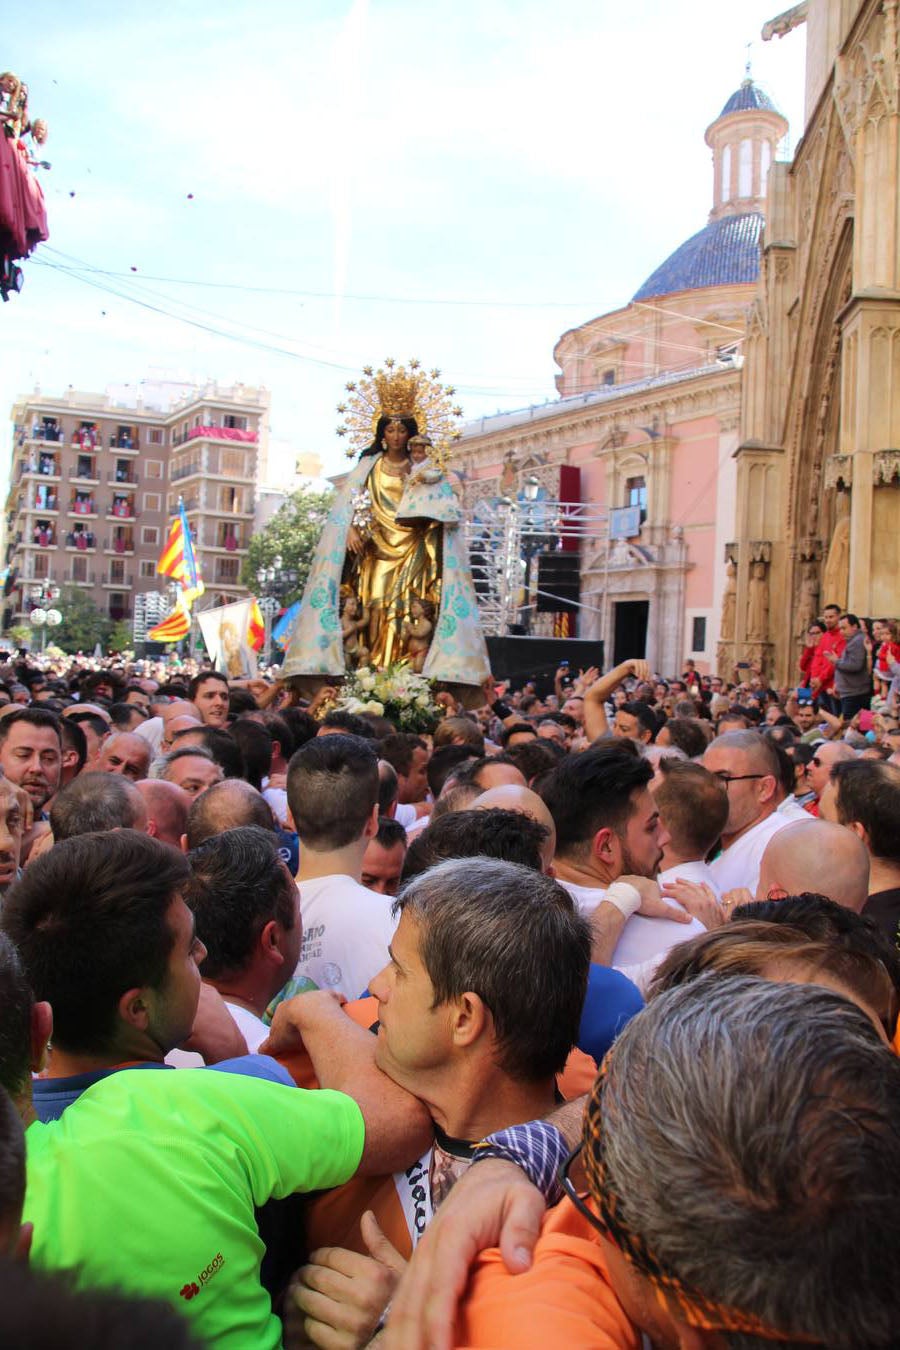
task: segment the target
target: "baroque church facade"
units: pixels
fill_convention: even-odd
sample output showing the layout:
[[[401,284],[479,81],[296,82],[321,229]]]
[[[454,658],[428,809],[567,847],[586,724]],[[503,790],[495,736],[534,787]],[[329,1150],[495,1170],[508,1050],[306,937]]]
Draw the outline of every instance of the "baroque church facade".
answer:
[[[778,684],[795,679],[802,632],[826,602],[868,617],[900,613],[900,118],[899,0],[803,0],[765,26],[764,38],[779,38],[805,23],[807,46],[805,127],[792,161],[778,161],[776,151],[787,124],[764,93],[746,80],[705,134],[713,159],[713,207],[707,225],[673,253],[622,308],[563,334],[556,344],[558,401],[469,424],[459,450],[468,504],[533,473],[557,496],[561,465],[579,468],[581,498],[607,510],[640,502],[640,529],[624,539],[602,530],[582,548],[578,635],[606,639],[606,663],[643,654],[659,672],[676,673],[686,657],[730,677],[739,662],[757,663]],[[618,620],[641,609],[643,626]]]
[[[596,526],[581,543],[581,584],[575,631],[580,638],[605,640],[605,664],[643,655],[658,671],[674,673],[689,656],[705,671],[714,667],[720,643],[720,618],[734,603],[736,456],[740,441],[743,346],[759,277],[766,182],[788,125],[768,97],[748,79],[733,93],[705,134],[712,158],[712,207],[706,225],[679,247],[651,274],[623,309],[594,318],[562,335],[554,347],[558,400],[468,424],[454,454],[469,512],[477,512],[480,499],[520,495],[526,479],[537,477],[549,498],[572,500],[573,469],[577,500],[591,505]],[[553,631],[545,614],[530,631]],[[637,507],[623,518],[618,508]]]

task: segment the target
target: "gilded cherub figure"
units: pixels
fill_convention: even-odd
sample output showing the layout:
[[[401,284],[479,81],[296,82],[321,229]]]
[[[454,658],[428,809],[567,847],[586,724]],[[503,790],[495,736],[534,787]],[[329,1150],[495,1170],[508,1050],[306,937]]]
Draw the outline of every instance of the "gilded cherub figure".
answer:
[[[417,673],[421,673],[423,669],[434,631],[435,606],[432,602],[415,597],[410,603],[410,618],[402,624],[401,635],[412,669]]]
[[[366,664],[369,657],[369,651],[360,640],[359,634],[367,627],[369,620],[367,607],[361,606],[357,596],[351,592],[345,596],[341,609],[341,627],[344,653],[348,668]]]

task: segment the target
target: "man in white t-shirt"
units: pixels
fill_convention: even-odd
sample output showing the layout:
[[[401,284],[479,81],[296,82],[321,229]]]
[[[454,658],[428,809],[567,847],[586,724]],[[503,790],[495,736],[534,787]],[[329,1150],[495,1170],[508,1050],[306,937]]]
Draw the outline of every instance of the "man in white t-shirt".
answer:
[[[658,878],[660,887],[682,880],[709,885],[718,894],[712,869],[705,859],[717,843],[726,824],[729,810],[727,791],[717,778],[700,764],[672,759],[663,759],[659,766],[659,778],[653,789],[653,796],[669,839],[664,848],[661,868]]]
[[[278,839],[272,830],[251,825],[228,829],[209,838],[187,854],[192,876],[183,897],[194,913],[197,933],[207,950],[199,969],[204,980],[218,991],[244,1037],[249,1052],[254,1054],[269,1032],[262,1018],[267,1006],[293,975],[300,952],[301,930],[297,885],[279,854]]]
[[[711,865],[714,881],[721,895],[739,887],[756,894],[761,859],[770,838],[778,831],[793,822],[777,810],[779,799],[779,766],[777,756],[770,742],[757,730],[728,731],[714,740],[703,755],[703,765],[723,783],[728,794],[729,814],[722,835],[722,852]]]
[[[375,893],[360,884],[363,859],[369,840],[376,835],[378,824],[378,759],[372,743],[351,735],[333,734],[308,741],[290,760],[287,791],[290,808],[300,840],[301,858],[298,875],[303,932],[302,944],[296,974],[313,980],[320,988],[338,991],[355,1000],[367,989],[369,979],[384,967],[396,922],[391,913],[391,897]]]
[[[393,768],[397,781],[396,802],[393,810],[382,810],[381,814],[390,815],[409,831],[419,818],[428,816],[430,811],[429,786],[427,774],[430,752],[425,742],[413,733],[397,733],[384,738],[380,744],[381,762]]]
[[[557,849],[553,864],[554,875],[572,896],[581,912],[591,917],[593,933],[593,960],[625,969],[659,958],[674,945],[702,933],[705,927],[676,904],[661,902],[654,880],[669,838],[649,788],[654,771],[629,739],[609,740],[560,762],[540,792],[553,817],[557,835]]]

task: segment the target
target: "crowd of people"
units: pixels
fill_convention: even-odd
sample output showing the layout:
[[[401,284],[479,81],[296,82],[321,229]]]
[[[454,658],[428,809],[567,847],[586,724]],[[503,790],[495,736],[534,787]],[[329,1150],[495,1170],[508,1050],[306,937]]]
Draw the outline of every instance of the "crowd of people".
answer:
[[[205,665],[10,657],[0,672],[0,1279],[9,1345],[258,1350],[279,1347],[598,1347],[897,1346],[900,1342],[900,1035],[900,733],[896,628],[882,620],[874,632],[832,606],[810,631],[796,687],[774,690],[749,666],[729,681],[687,669],[664,679],[641,660],[507,686],[486,682],[484,707],[471,713],[442,693],[445,715],[429,736],[400,731],[382,716],[341,711],[323,693],[304,706],[273,677],[234,682]]]

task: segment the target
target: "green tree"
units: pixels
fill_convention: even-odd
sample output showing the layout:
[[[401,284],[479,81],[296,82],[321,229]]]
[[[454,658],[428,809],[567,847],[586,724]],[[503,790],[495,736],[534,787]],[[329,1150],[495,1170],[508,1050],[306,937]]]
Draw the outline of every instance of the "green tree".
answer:
[[[135,646],[132,623],[126,620],[119,620],[114,623],[106,639],[107,648],[112,652],[133,651]]]
[[[29,645],[33,639],[35,630],[28,624],[18,624],[10,627],[7,631],[6,637],[18,646]]]
[[[70,655],[79,651],[89,654],[98,642],[105,646],[112,625],[109,619],[83,590],[74,586],[65,586],[56,605],[62,615],[62,621],[58,628],[48,633],[48,639]]]
[[[280,557],[282,569],[296,569],[298,576],[297,583],[283,597],[284,604],[289,604],[302,594],[313,556],[333,498],[333,492],[314,492],[305,488],[300,488],[291,493],[263,530],[251,539],[242,574],[243,584],[256,594],[259,590],[257,572],[263,567],[273,566],[276,557]]]

